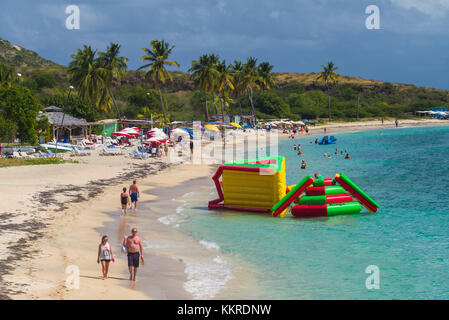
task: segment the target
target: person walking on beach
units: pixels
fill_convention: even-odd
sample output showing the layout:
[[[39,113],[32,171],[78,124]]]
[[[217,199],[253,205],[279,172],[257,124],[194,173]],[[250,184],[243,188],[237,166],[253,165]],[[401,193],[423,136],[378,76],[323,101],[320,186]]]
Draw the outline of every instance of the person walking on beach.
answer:
[[[137,270],[139,267],[139,257],[142,261],[142,265],[144,263],[143,250],[142,240],[137,234],[137,229],[133,228],[131,231],[132,234],[129,236],[125,236],[123,243],[123,246],[127,248],[128,266],[130,276],[129,280],[136,281],[136,276]]]
[[[104,235],[101,240],[101,243],[98,248],[98,252],[97,263],[101,262],[102,268],[103,280],[107,279],[108,275],[109,265],[111,261],[114,262],[114,256],[112,250],[112,248],[108,241],[108,236]]]
[[[140,199],[140,194],[139,189],[136,183],[136,180],[134,180],[132,185],[129,188],[130,195],[131,199],[131,208],[133,204],[134,206],[134,212],[135,212],[137,208],[137,202],[139,197]]]
[[[121,213],[121,217],[122,215],[126,216],[128,203],[129,205],[130,203],[130,201],[128,193],[126,191],[126,186],[125,188],[124,186],[123,191],[120,195],[120,199],[122,208]]]
[[[398,126],[398,120],[396,118],[395,123],[396,129]]]

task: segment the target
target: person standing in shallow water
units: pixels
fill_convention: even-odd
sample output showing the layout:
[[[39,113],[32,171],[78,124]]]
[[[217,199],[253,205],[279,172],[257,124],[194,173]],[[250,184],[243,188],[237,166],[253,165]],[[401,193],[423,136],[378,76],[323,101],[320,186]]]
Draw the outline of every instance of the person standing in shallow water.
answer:
[[[134,180],[132,185],[129,188],[130,195],[131,199],[131,208],[133,204],[134,206],[134,212],[135,212],[137,208],[137,202],[139,197],[140,199],[140,194],[139,189],[136,183],[136,180]]]

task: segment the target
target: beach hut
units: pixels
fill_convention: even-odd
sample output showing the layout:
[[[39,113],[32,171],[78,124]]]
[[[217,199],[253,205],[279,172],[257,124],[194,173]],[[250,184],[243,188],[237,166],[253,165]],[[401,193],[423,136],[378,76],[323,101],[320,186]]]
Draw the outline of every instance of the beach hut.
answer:
[[[54,106],[48,106],[40,115],[40,117],[45,116],[48,118],[53,139],[59,138],[59,139],[67,142],[73,139],[82,139],[86,137],[89,133],[90,124],[84,119],[79,119],[67,114],[63,112],[61,108]]]

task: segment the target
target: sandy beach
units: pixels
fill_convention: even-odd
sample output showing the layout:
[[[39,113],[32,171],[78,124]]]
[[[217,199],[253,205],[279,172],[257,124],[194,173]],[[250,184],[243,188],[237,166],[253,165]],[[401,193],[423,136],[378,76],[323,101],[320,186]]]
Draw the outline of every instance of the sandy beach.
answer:
[[[80,163],[0,168],[0,191],[3,199],[0,211],[0,299],[189,299],[206,298],[199,292],[185,289],[190,280],[185,270],[195,259],[199,259],[204,248],[193,240],[179,234],[159,220],[162,215],[177,208],[168,200],[182,196],[192,190],[192,186],[206,187],[215,166],[173,163],[166,158],[143,160],[130,159],[124,156],[99,156],[96,151],[91,157],[76,158]],[[145,251],[146,261],[152,261],[139,271],[138,279],[135,283],[129,282],[125,256],[121,254],[117,245],[135,224],[139,223],[146,219],[146,238],[150,243]],[[142,193],[141,203],[150,211],[138,211],[120,219],[119,198],[121,187],[130,185],[133,179],[137,179]],[[96,262],[97,247],[104,232],[108,234],[117,258],[110,271],[110,280],[101,280],[101,267]],[[395,126],[393,122],[368,121],[355,123],[331,124],[309,128],[311,134],[323,132],[323,127],[327,127],[327,133],[364,130]],[[66,268],[71,266],[79,269],[80,289],[70,289],[66,287],[67,274]],[[446,121],[432,120],[401,120],[399,126],[448,125]],[[153,240],[158,243],[170,241],[177,244],[168,248],[152,247]],[[228,281],[227,286],[237,285],[232,281]],[[145,287],[139,277],[145,280]]]

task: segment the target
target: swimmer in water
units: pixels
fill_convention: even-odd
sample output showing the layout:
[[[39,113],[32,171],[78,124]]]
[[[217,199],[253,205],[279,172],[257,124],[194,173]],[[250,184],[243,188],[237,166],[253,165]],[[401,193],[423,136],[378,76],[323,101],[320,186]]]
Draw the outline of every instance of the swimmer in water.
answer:
[[[298,145],[294,144],[294,150],[297,150],[297,146]]]
[[[345,157],[345,159],[351,159],[351,158],[348,153],[347,153]]]
[[[307,164],[306,163],[304,159],[303,159],[301,163],[301,169],[306,169]]]

